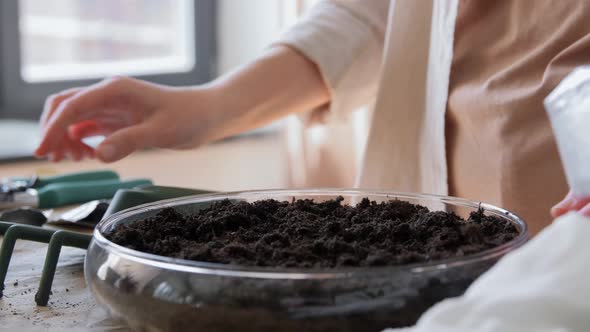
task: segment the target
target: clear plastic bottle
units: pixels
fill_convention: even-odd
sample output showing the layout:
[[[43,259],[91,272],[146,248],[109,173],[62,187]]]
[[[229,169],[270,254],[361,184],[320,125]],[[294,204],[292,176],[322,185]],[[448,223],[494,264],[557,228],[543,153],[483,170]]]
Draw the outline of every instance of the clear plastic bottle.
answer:
[[[561,158],[569,185],[575,195],[579,197],[590,197],[590,66],[584,66],[577,69],[567,76],[545,100],[544,102],[556,139]]]

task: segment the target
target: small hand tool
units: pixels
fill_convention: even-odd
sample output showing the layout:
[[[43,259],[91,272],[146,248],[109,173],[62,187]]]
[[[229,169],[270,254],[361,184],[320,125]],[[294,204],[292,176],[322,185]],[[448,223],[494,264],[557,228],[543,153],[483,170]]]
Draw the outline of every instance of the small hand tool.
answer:
[[[151,181],[147,179],[128,180],[124,181],[117,179],[113,180],[103,180],[72,182],[52,183],[41,187],[24,189],[24,191],[9,191],[0,193],[0,210],[13,209],[25,206],[42,209],[47,209],[74,204],[83,203],[95,200],[112,198],[118,189],[128,189],[140,186],[151,185]]]
[[[27,189],[35,189],[56,183],[78,182],[102,180],[115,180],[119,179],[119,175],[111,170],[99,170],[95,171],[90,171],[64,174],[47,177],[29,176],[31,177],[12,177],[3,179],[0,183],[0,193],[23,191]]]

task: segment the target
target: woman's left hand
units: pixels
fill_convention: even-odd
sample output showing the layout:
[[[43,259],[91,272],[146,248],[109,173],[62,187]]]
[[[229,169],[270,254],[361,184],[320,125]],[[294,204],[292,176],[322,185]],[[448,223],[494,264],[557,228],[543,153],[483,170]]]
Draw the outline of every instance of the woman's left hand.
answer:
[[[570,191],[566,197],[562,201],[557,204],[551,209],[551,213],[554,218],[561,216],[571,211],[579,211],[583,215],[590,217],[590,197],[578,197]]]

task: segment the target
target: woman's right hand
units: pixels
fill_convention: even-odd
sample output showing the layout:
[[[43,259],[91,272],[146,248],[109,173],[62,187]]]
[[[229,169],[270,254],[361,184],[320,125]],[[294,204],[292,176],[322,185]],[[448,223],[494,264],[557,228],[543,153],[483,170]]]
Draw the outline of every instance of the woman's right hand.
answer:
[[[191,87],[169,87],[129,78],[112,78],[88,87],[67,90],[48,98],[41,120],[42,140],[35,153],[39,157],[47,157],[51,160],[58,161],[66,157],[76,160],[94,156],[105,162],[114,162],[141,148],[152,147],[178,149],[187,149],[262,126],[287,115],[316,108],[330,101],[330,94],[316,65],[298,52],[283,46],[277,46],[249,64],[206,85]],[[105,140],[94,150],[82,142],[82,138],[99,135],[105,136]]]
[[[108,79],[89,87],[71,89],[52,96],[47,99],[41,120],[42,140],[34,155],[48,158],[53,161],[59,161],[66,157],[77,160],[87,157],[95,157],[105,162],[112,162],[120,159],[141,148],[153,147],[183,149],[195,147],[208,140],[208,128],[212,128],[219,107],[212,102],[219,101],[213,88],[174,88],[123,77]],[[105,140],[94,150],[82,142],[83,138],[99,135],[106,136]]]

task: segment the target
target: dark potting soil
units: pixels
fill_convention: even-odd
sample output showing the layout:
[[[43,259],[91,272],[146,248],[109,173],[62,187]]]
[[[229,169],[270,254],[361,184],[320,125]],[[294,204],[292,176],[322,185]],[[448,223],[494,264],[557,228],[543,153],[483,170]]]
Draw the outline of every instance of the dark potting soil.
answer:
[[[381,266],[388,266],[430,261],[472,254],[498,246],[511,240],[518,235],[518,230],[511,223],[494,216],[486,216],[482,210],[473,212],[466,221],[452,212],[430,211],[425,207],[400,200],[378,203],[365,198],[355,206],[344,205],[342,196],[333,200],[317,203],[311,200],[299,200],[288,202],[273,200],[263,200],[252,203],[226,200],[217,202],[193,215],[184,216],[169,208],[163,210],[156,216],[117,227],[105,237],[120,245],[140,251],[163,256],[208,262],[254,266],[321,268]]]

